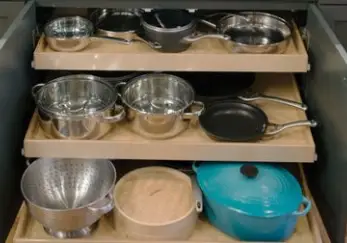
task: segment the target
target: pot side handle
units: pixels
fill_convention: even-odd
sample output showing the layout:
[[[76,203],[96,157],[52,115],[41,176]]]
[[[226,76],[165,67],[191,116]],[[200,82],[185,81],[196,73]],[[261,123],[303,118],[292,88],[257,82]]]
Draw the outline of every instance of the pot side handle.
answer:
[[[32,96],[35,100],[36,102],[37,94],[41,88],[46,84],[42,83],[39,83],[35,85],[34,85],[31,90]]]
[[[122,121],[125,117],[126,116],[126,112],[123,106],[119,105],[115,105],[114,107],[114,111],[115,115],[107,116],[100,116],[99,120],[102,122],[107,123],[114,123]]]
[[[186,112],[183,114],[183,118],[186,119],[191,119],[196,116],[200,116],[205,109],[204,103],[199,101],[194,101],[190,107],[193,108],[195,106],[200,107],[195,111],[190,112]]]
[[[195,174],[194,176],[193,174],[191,177],[192,188],[193,190],[193,195],[195,199],[195,207],[197,212],[200,213],[203,211],[203,204],[202,193],[199,186],[198,185]]]
[[[293,215],[298,216],[303,216],[307,215],[307,214],[310,210],[312,206],[312,205],[311,201],[307,198],[303,196],[302,204],[306,207],[301,211],[298,211],[298,210],[293,213]]]
[[[94,213],[101,215],[103,215],[109,213],[112,209],[113,211],[114,205],[115,207],[113,197],[111,193],[109,193],[105,198],[100,201],[100,203],[97,203],[92,206],[89,206],[88,209]]]

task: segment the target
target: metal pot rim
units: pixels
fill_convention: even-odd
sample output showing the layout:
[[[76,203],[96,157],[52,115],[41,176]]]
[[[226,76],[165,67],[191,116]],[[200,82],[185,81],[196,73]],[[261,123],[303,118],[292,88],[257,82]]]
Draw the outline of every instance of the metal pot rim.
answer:
[[[53,19],[46,24],[45,23],[44,30],[44,35],[49,38],[64,39],[79,39],[89,37],[91,37],[94,31],[94,29],[93,25],[91,21],[85,18],[78,16],[72,16],[68,17],[61,17]],[[68,37],[58,37],[55,35],[50,34],[52,24],[58,21],[64,20],[68,20],[69,19],[76,19],[80,20],[84,22],[89,31],[84,35]]]
[[[115,168],[110,160],[102,159],[102,160],[107,162],[107,163],[112,165],[112,168],[114,176],[113,181],[111,185],[112,185],[106,193],[99,198],[88,204],[74,208],[66,209],[53,209],[44,207],[37,204],[28,199],[28,198],[24,192],[23,187],[24,178],[27,173],[29,173],[28,171],[31,165],[33,165],[36,163],[44,162],[44,160],[51,160],[53,161],[58,159],[56,159],[38,158],[40,159],[37,159],[28,166],[24,172],[21,179],[21,186],[20,184],[22,194],[26,202],[42,210],[47,211],[61,212],[65,211],[72,211],[84,209],[94,205],[96,203],[100,200],[104,198],[109,194],[113,192],[117,178],[117,173]]]
[[[283,40],[276,42],[275,42],[268,44],[253,45],[239,42],[236,41],[231,38],[229,41],[230,41],[237,44],[238,46],[252,48],[252,47],[256,48],[267,47],[277,46],[281,43],[287,42],[291,37],[293,34],[293,29],[291,25],[284,19],[276,15],[264,12],[250,11],[243,11],[245,12],[240,12],[240,15],[246,17],[247,19],[247,15],[259,15],[269,17],[281,22],[287,26],[289,30],[289,35],[286,35]],[[218,28],[224,33],[231,28],[229,27],[225,29],[220,29],[220,25],[221,26],[223,21],[228,20],[226,19],[237,17],[237,15],[233,15],[235,16],[226,16],[221,19],[218,24]]]
[[[188,103],[182,108],[174,112],[167,114],[163,114],[166,115],[172,115],[179,114],[183,112],[194,103],[195,99],[195,92],[191,85],[182,78],[179,77],[175,75],[163,73],[152,73],[148,74],[144,74],[136,77],[132,79],[126,84],[121,93],[120,97],[123,103],[128,107],[142,114],[153,115],[164,115],[160,113],[157,114],[141,110],[138,109],[129,104],[124,98],[122,94],[123,94],[125,90],[129,89],[129,87],[143,79],[143,78],[153,76],[163,76],[175,78],[177,81],[187,86],[192,94],[192,98],[189,103]]]
[[[193,16],[191,22],[183,26],[172,28],[163,28],[152,25],[146,22],[142,16],[141,15],[141,20],[142,26],[146,29],[157,32],[162,33],[179,33],[195,27],[196,25],[196,21]],[[154,12],[149,12],[152,13]]]
[[[51,84],[59,82],[62,82],[68,79],[79,79],[92,81],[100,83],[105,86],[112,91],[112,102],[110,102],[101,109],[99,109],[89,113],[80,114],[76,115],[72,114],[58,114],[46,108],[42,105],[40,101],[40,97],[39,96],[37,100],[36,98],[36,103],[38,108],[51,116],[56,117],[77,118],[82,118],[86,117],[93,116],[96,114],[104,112],[106,110],[113,108],[113,107],[116,102],[118,98],[113,86],[108,82],[104,79],[100,77],[88,74],[79,74],[75,75],[69,75],[56,78],[48,82],[39,90],[37,95],[40,96],[40,94],[44,88]]]

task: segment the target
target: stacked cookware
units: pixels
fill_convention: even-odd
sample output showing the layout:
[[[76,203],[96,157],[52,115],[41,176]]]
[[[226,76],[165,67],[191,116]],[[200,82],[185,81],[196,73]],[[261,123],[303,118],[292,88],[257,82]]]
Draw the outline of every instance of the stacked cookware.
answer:
[[[111,161],[88,159],[38,159],[28,166],[22,178],[21,188],[31,216],[42,224],[47,233],[57,238],[71,238],[89,236],[97,227],[97,223],[102,216],[113,211],[115,229],[124,232],[130,239],[167,240],[186,240],[193,234],[199,214],[203,211],[212,225],[229,236],[244,241],[281,241],[289,238],[294,231],[298,217],[306,215],[310,210],[311,202],[303,196],[299,182],[293,175],[280,166],[260,163],[244,163],[194,162],[191,170],[161,166],[146,167],[129,172],[116,183],[116,170]],[[191,126],[199,126],[210,138],[218,142],[246,142],[260,140],[264,137],[272,137],[283,130],[298,126],[315,127],[316,121],[291,121],[286,124],[274,124],[269,121],[266,113],[251,101],[261,99],[305,111],[308,107],[304,104],[278,97],[267,96],[253,90],[254,74],[204,74],[196,81],[187,74],[149,73],[131,77],[123,82],[110,83],[107,79],[89,74],[81,74],[58,77],[46,83],[34,85],[32,94],[37,106],[39,123],[46,137],[50,139],[100,139],[118,127],[117,123],[124,123],[127,129],[147,139],[170,139],[183,133]],[[293,28],[282,18],[270,14],[257,12],[244,12],[236,14],[220,13],[222,17],[215,24],[206,16],[199,18],[184,10],[155,10],[148,13],[141,10],[127,9],[99,9],[92,12],[90,20],[80,17],[65,17],[52,20],[45,26],[45,39],[52,49],[58,51],[80,51],[88,47],[92,37],[112,39],[118,44],[129,44],[141,42],[156,50],[163,52],[181,52],[187,50],[193,42],[206,38],[217,38],[231,52],[264,53],[285,51]],[[197,29],[200,23],[212,29],[207,33],[202,33]],[[242,82],[217,82],[226,79],[241,79]],[[213,78],[213,84],[207,80]]]

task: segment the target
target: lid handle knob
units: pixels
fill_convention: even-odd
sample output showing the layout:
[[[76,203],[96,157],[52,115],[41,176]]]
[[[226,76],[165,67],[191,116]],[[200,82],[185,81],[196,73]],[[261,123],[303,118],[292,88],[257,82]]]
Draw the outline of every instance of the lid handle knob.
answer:
[[[259,172],[257,167],[253,165],[246,165],[246,164],[241,166],[240,171],[245,177],[246,175],[246,177],[251,179],[256,177],[257,176]]]

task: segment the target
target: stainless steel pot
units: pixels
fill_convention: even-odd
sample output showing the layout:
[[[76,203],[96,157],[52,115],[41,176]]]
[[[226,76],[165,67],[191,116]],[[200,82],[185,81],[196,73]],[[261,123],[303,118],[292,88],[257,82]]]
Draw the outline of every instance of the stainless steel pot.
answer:
[[[290,39],[292,35],[292,26],[285,20],[275,15],[262,12],[242,12],[239,14],[231,14],[221,13],[219,14],[226,15],[220,19],[217,24],[212,23],[206,20],[202,20],[202,22],[216,29],[219,33],[227,35],[231,38],[227,41],[223,41],[223,45],[231,52],[244,53],[282,53],[286,51]],[[216,13],[208,16],[218,15],[219,13]]]
[[[184,51],[188,49],[193,42],[200,40],[204,38],[213,38],[218,39],[227,40],[231,37],[223,34],[197,34],[196,29],[197,21],[188,11],[184,10],[155,10],[148,13],[144,13],[142,16],[142,25],[144,29],[146,37],[150,40],[154,42],[159,43],[161,47],[155,49],[164,52],[168,52],[175,53]]]
[[[121,93],[121,98],[126,107],[127,117],[130,129],[143,137],[157,139],[165,139],[173,137],[181,133],[188,128],[191,120],[201,114],[204,109],[204,104],[201,102],[194,101],[194,91],[188,83],[179,77],[172,75],[160,73],[153,73],[140,76],[133,79],[128,83],[119,83],[117,87],[123,86]]]
[[[116,178],[116,171],[111,161],[105,160],[63,159],[46,159],[41,158],[31,163],[24,173],[21,180],[21,190],[26,202],[29,211],[36,220],[41,223],[47,232],[52,235],[59,238],[70,238],[81,237],[89,234],[100,217],[113,209],[114,205],[113,194]]]
[[[72,139],[98,139],[108,133],[115,123],[122,120],[125,116],[125,112],[122,106],[116,104],[117,98],[117,94],[114,90],[113,86],[101,78],[91,75],[70,75],[58,78],[51,81],[46,84],[37,84],[32,89],[32,93],[37,105],[40,124],[45,134],[49,138]]]

